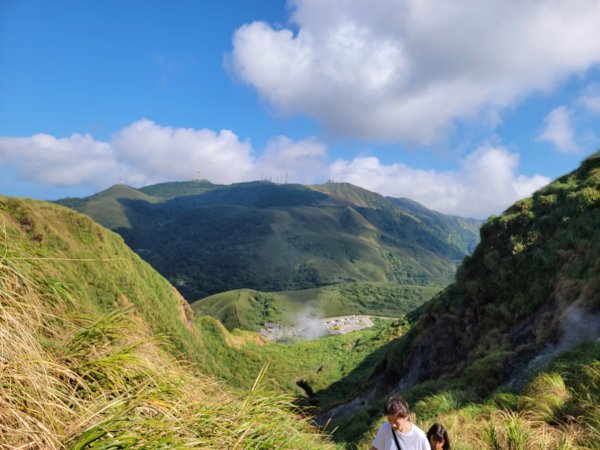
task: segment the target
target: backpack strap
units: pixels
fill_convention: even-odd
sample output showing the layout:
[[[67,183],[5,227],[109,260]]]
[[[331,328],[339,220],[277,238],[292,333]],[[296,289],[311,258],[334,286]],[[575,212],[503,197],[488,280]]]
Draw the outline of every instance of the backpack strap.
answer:
[[[391,432],[398,450],[403,450],[402,447],[401,447],[395,432],[393,428],[390,427]]]

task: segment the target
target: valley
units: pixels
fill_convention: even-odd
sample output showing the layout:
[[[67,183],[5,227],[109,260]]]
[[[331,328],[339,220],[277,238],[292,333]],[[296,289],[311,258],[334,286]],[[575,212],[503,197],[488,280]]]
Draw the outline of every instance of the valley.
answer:
[[[213,295],[192,303],[191,306],[197,315],[208,315],[216,318],[230,331],[238,328],[257,332],[266,322],[278,323],[285,327],[295,326],[304,319],[320,319],[334,316],[359,314],[392,317],[399,317],[410,312],[440,292],[440,288],[436,287],[405,285],[399,285],[395,283],[350,283],[293,291],[265,292],[247,289],[234,290]]]
[[[312,339],[334,334],[345,334],[373,327],[374,324],[369,316],[357,315],[345,316],[330,317],[321,319],[309,318],[310,322],[300,323],[292,327],[285,327],[278,323],[266,322],[259,332],[261,336],[271,341],[279,341],[287,339]]]
[[[383,419],[380,406],[389,394],[400,392],[411,402],[417,423],[424,429],[436,421],[446,424],[457,449],[594,449],[600,435],[600,346],[597,326],[585,321],[598,316],[599,304],[600,156],[599,152],[585,160],[579,169],[562,177],[488,221],[481,227],[481,241],[471,253],[461,244],[457,227],[443,239],[432,230],[451,230],[435,214],[388,208],[389,200],[342,184],[324,185],[314,189],[265,185],[218,187],[204,183],[156,186],[124,200],[113,193],[132,195],[130,188],[119,187],[90,199],[60,202],[85,209],[93,207],[110,219],[121,236],[97,224],[91,218],[60,205],[1,196],[0,322],[3,342],[2,439],[8,445],[55,449],[134,448],[219,448],[240,445],[244,448],[366,448]],[[179,293],[177,280],[188,283],[190,264],[176,265],[188,252],[182,230],[197,223],[204,224],[190,235],[195,238],[208,230],[215,246],[191,261],[210,261],[211,283],[206,276],[187,293],[207,293],[228,277],[219,273],[219,258],[239,259],[240,283],[252,274],[261,277],[260,289],[236,286],[196,299],[191,304]],[[313,339],[265,339],[259,331],[269,326],[292,327],[298,316],[329,321],[328,327],[343,329],[353,316],[371,316],[372,327]],[[171,245],[178,258],[154,265],[174,270],[162,275],[143,259]],[[226,239],[216,236],[228,217],[238,227],[241,218],[254,221]],[[310,261],[291,275],[276,270],[283,261],[292,262],[301,254]],[[277,260],[267,270],[259,267],[261,251]],[[280,238],[294,231],[293,245],[282,248]],[[344,238],[323,250],[325,242],[340,232]],[[214,213],[219,220],[202,222],[207,212]],[[261,245],[243,247],[250,235]],[[134,231],[145,237],[134,246]],[[298,220],[303,228],[283,228]],[[459,265],[453,282],[447,285],[455,266]],[[319,239],[313,221],[325,232]],[[582,329],[580,334],[567,333],[573,326]],[[271,270],[281,278],[263,278]],[[223,245],[233,249],[214,254]],[[314,205],[325,202],[325,211]],[[226,199],[227,207],[215,206]]]

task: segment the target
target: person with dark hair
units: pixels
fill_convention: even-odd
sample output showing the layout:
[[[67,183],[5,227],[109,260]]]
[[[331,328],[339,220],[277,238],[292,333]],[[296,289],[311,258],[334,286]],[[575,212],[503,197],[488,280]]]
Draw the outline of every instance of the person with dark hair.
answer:
[[[432,450],[450,450],[451,448],[450,442],[447,431],[442,425],[436,423],[427,431],[427,438],[430,444]]]
[[[380,427],[376,436],[373,442],[370,450],[431,450],[429,442],[424,431],[418,427],[409,420],[409,406],[405,399],[399,396],[392,396],[386,402],[384,406],[384,413],[387,417],[387,422]]]

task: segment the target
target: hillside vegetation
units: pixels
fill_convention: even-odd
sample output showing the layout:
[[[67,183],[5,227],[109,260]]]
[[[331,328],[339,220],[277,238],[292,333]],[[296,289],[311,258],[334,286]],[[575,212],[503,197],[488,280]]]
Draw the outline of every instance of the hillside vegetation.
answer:
[[[401,285],[394,283],[365,283],[347,283],[302,290],[274,292],[264,292],[246,289],[229,291],[213,295],[192,303],[192,308],[197,315],[206,315],[217,318],[230,331],[236,328],[254,331],[258,331],[268,322],[291,326],[300,324],[303,320],[357,314],[384,316],[399,318],[420,306],[439,292],[441,288],[410,285]]]
[[[545,351],[562,349],[578,340],[586,338],[595,339],[600,333],[600,152],[584,161],[579,169],[559,179],[535,193],[532,197],[517,202],[498,217],[492,218],[481,228],[482,240],[472,256],[466,258],[456,275],[456,282],[426,307],[411,335],[411,353],[416,359],[426,348],[429,358],[419,363],[418,379],[425,379],[469,373],[473,380],[485,381],[481,388],[485,391],[510,377],[514,367],[523,368],[532,357]],[[405,372],[415,359],[403,357],[401,365],[390,362],[387,372],[396,376]]]
[[[152,203],[157,201],[157,199],[140,191],[124,185],[116,185],[108,189],[85,199],[71,198],[63,199],[59,203],[65,206],[78,210],[91,217],[102,217],[102,224],[110,229],[127,228],[131,228],[131,222],[124,210],[124,208],[119,199],[138,200]]]
[[[195,319],[187,304],[165,280],[129,250],[119,237],[93,223],[89,218],[64,208],[39,202],[0,197],[0,379],[0,442],[7,448],[57,449],[276,448],[334,448],[331,444],[314,430],[291,403],[292,397],[264,389],[264,375],[258,369],[253,375],[258,380],[247,389],[236,390],[206,373],[218,373],[223,362],[213,347],[211,328],[219,325],[209,318]]]
[[[118,186],[85,199],[68,199],[58,202],[88,214],[97,221],[121,234],[130,247],[168,279],[190,302],[216,293],[243,288],[265,291],[288,291],[351,282],[373,282],[442,287],[450,281],[460,260],[473,249],[478,239],[478,221],[434,213],[417,204],[398,202],[348,184],[328,183],[320,186],[278,185],[266,182],[239,183],[227,186],[212,185],[207,182],[164,183],[139,189]]]
[[[599,448],[600,436],[600,361],[600,344],[586,342],[561,355],[548,367],[532,376],[526,384],[519,389],[503,388],[496,389],[485,398],[476,396],[456,383],[432,380],[401,391],[412,406],[412,418],[420,427],[426,430],[434,423],[442,423],[448,430],[454,450],[499,450],[512,449],[535,450],[595,450]],[[381,393],[370,400],[363,409],[334,419],[332,426],[337,426],[336,439],[342,442],[355,442],[346,448],[368,448],[378,427],[386,419],[380,415],[385,397]]]
[[[424,425],[439,420],[449,426],[457,441],[456,448],[525,449],[556,449],[597,448],[600,441],[600,236],[600,152],[586,159],[579,169],[542,188],[531,197],[517,202],[498,217],[491,218],[481,229],[481,242],[458,270],[455,282],[411,316],[417,319],[409,332],[388,346],[385,356],[354,403],[368,405],[365,409],[348,405],[330,410],[324,417],[334,416],[339,440],[361,440],[365,445],[376,426],[372,418],[380,416],[380,404],[389,392],[403,392],[415,406],[419,418]]]
[[[231,333],[215,319],[197,316],[172,286],[126,246],[121,238],[74,211],[46,203],[0,197],[0,365],[0,439],[9,448],[69,449],[262,448],[366,448],[382,419],[381,404],[390,392],[402,392],[413,406],[417,423],[426,428],[436,420],[450,428],[454,449],[529,450],[597,449],[600,441],[600,301],[598,276],[600,153],[586,160],[580,169],[519,202],[483,227],[481,243],[459,270],[455,283],[409,315],[414,323],[386,321],[367,331],[286,345],[265,343],[255,333],[237,330]],[[282,295],[290,305],[327,294],[325,287],[311,291],[264,293],[246,290],[228,295],[244,294],[249,305],[260,296]],[[312,427],[298,404],[314,406],[323,425],[329,418],[335,444]],[[372,289],[372,296],[389,288],[386,284],[347,283],[334,289]],[[357,303],[364,293],[339,295]],[[245,317],[262,311],[250,306]]]

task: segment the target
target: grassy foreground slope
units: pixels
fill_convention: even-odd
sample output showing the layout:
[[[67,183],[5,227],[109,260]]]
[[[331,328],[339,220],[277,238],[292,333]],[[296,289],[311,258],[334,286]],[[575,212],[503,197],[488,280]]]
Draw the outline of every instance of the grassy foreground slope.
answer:
[[[89,218],[55,205],[0,196],[0,443],[8,448],[67,449],[286,448],[332,448],[331,444],[315,432],[290,404],[291,397],[263,391],[260,381],[248,390],[235,390],[200,372],[216,372],[220,362],[211,350],[210,334],[197,326],[188,305],[163,278],[131,252],[119,237],[93,223]]]
[[[461,383],[448,380],[430,380],[399,391],[407,398],[411,405],[413,421],[426,430],[434,423],[442,423],[448,430],[454,450],[507,450],[511,449],[534,450],[597,450],[600,445],[600,343],[584,342],[559,356],[551,365],[531,376],[528,382],[518,389],[503,386],[490,392],[488,396],[482,397],[475,395]],[[385,420],[381,413],[383,402],[390,391],[376,395],[366,402],[369,406],[335,419],[331,426],[336,426],[335,438],[351,449],[368,448],[378,428]]]

